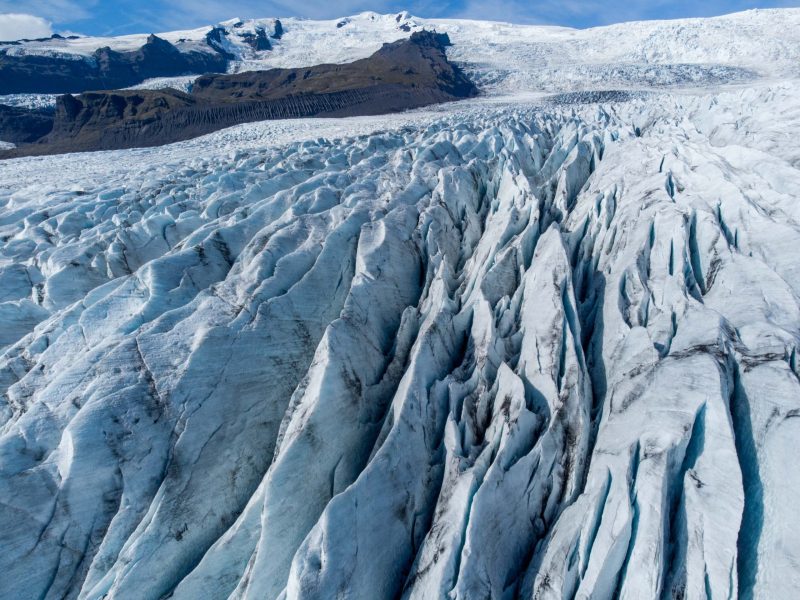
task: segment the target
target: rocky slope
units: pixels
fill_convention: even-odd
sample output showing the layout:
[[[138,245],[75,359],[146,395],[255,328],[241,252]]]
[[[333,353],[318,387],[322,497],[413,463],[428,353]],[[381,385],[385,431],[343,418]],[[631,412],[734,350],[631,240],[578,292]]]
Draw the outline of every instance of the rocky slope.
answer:
[[[166,33],[157,35],[99,38],[55,35],[47,39],[0,42],[0,95],[17,94],[51,94],[78,93],[90,90],[111,89],[133,86],[149,79],[215,72],[224,73],[234,63],[246,57],[256,57],[272,49],[272,41],[280,40],[284,30],[279,19],[267,19],[246,23],[236,20],[195,31]]]
[[[36,54],[14,53],[15,47],[0,52],[0,94],[81,92],[89,90],[122,88],[136,84],[150,78],[173,76],[191,73],[225,72],[230,56],[219,50],[212,43],[208,46],[216,51],[182,51],[169,42],[154,35],[150,35],[144,45],[135,50],[119,52],[107,47],[97,49],[86,59],[70,56],[51,56]]]
[[[31,109],[9,106],[0,104],[0,138],[5,142],[16,144],[32,143],[48,134],[52,130],[54,119],[54,111],[46,109]]]
[[[445,48],[449,43],[447,36],[425,31],[415,33],[408,39],[388,44],[370,57],[342,65],[326,64],[300,69],[276,69],[229,75],[205,75],[196,81],[190,94],[170,89],[158,90],[123,90],[85,93],[78,96],[65,95],[58,99],[52,129],[48,135],[31,144],[3,153],[3,157],[150,146],[183,140],[241,123],[278,118],[367,115],[393,112],[474,96],[478,89],[446,58]]]

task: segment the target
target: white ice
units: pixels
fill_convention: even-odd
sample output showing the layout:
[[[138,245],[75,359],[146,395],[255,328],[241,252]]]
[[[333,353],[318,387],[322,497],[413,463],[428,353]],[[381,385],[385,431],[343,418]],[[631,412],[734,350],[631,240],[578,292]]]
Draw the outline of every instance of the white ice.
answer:
[[[793,598],[800,585],[799,474],[794,461],[800,429],[800,261],[800,85],[779,58],[761,61],[771,75],[719,89],[706,77],[700,91],[673,87],[612,102],[559,103],[494,96],[395,116],[254,123],[162,148],[16,159],[0,165],[0,598],[425,598]],[[790,48],[795,10],[674,24],[675,40],[695,30],[733,32],[742,38],[709,57],[710,40],[686,46],[706,60],[753,71],[751,50],[771,22],[777,47]],[[593,41],[628,31],[666,61],[691,61],[671,47],[659,23],[595,30]],[[563,56],[584,33],[540,29],[565,38]],[[329,35],[369,19],[362,14]],[[611,51],[600,41],[587,55]],[[474,23],[474,31],[508,27]]]

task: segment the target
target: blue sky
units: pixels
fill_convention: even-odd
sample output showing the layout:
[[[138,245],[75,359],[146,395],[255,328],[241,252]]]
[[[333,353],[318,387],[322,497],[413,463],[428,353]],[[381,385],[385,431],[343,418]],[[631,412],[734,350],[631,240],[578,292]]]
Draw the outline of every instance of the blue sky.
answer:
[[[45,34],[49,27],[53,31],[71,31],[95,35],[103,34],[114,35],[195,27],[234,17],[302,16],[312,18],[333,18],[363,11],[394,12],[405,9],[420,17],[460,17],[587,27],[631,20],[717,15],[753,8],[800,6],[800,0],[747,1],[741,0],[532,0],[407,0],[403,1],[385,0],[210,0],[0,0],[0,13],[16,13],[13,17],[7,14],[0,14],[0,39],[8,39],[15,33],[19,36],[28,26],[33,34]]]

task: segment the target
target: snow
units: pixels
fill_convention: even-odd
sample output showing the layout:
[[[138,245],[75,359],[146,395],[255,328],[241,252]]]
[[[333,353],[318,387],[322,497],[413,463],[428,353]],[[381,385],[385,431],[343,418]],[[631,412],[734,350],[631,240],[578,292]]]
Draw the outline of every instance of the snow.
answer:
[[[229,20],[216,25],[227,31],[226,49],[238,58],[230,67],[234,71],[308,66],[323,63],[344,63],[367,57],[386,43],[409,36],[413,31],[425,28],[447,33],[455,45],[447,53],[491,93],[513,93],[537,91],[557,92],[579,89],[622,89],[741,82],[757,77],[796,77],[800,52],[800,9],[753,10],[716,18],[628,23],[582,30],[549,26],[536,26],[462,20],[423,19],[404,13],[383,15],[367,12],[339,19],[321,21],[280,17],[285,34],[279,40],[271,39],[272,51],[254,51],[246,45],[241,35],[254,33],[258,27],[272,33],[276,19]],[[93,51],[106,45],[117,51],[133,51],[145,43],[147,34],[108,38],[92,37],[34,42],[0,48],[10,54],[55,55],[89,60]],[[211,26],[192,30],[156,33],[183,50],[213,51],[204,41]]]
[[[154,78],[148,79],[137,85],[133,86],[127,89],[149,89],[151,90],[158,89],[170,88],[189,93],[197,76],[191,75],[187,76],[165,77]]]
[[[569,53],[585,47],[586,90],[596,89],[611,63],[626,73],[640,48],[664,63],[658,85],[634,83],[631,95],[543,97],[536,85],[512,97],[502,80],[483,98],[382,117],[256,122],[160,148],[16,159],[0,163],[0,444],[0,597],[114,598],[522,598],[791,597],[800,585],[797,503],[800,481],[792,458],[799,428],[800,248],[800,83],[784,53],[759,62],[750,51],[792,53],[794,10],[753,12],[714,20],[621,25],[588,32],[453,21],[440,27],[494,36],[490,57],[498,64],[527,45],[511,36],[551,35],[553,74]],[[319,28],[319,54],[350,26],[354,43],[370,22],[386,36],[399,21],[367,13],[324,35],[318,22],[289,21],[273,60],[289,60],[292,27]],[[673,65],[694,63],[758,73],[746,79],[671,80]],[[476,37],[471,50],[454,45],[479,66],[488,37]],[[529,83],[544,75],[507,65]],[[772,21],[773,46],[761,44]]]
[[[9,95],[0,95],[0,104],[11,106],[33,109],[47,109],[55,107],[56,103],[57,94],[11,94]]]

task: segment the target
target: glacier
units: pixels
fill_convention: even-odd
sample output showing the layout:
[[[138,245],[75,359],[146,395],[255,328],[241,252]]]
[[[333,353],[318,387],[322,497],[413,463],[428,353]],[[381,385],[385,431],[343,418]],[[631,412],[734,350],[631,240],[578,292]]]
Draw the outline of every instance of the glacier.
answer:
[[[710,80],[699,90],[658,84],[621,96],[576,102],[500,95],[396,115],[247,124],[162,148],[14,159],[0,166],[0,598],[458,599],[794,598],[800,586],[799,473],[793,461],[800,432],[800,260],[800,83],[784,72],[780,78]]]

